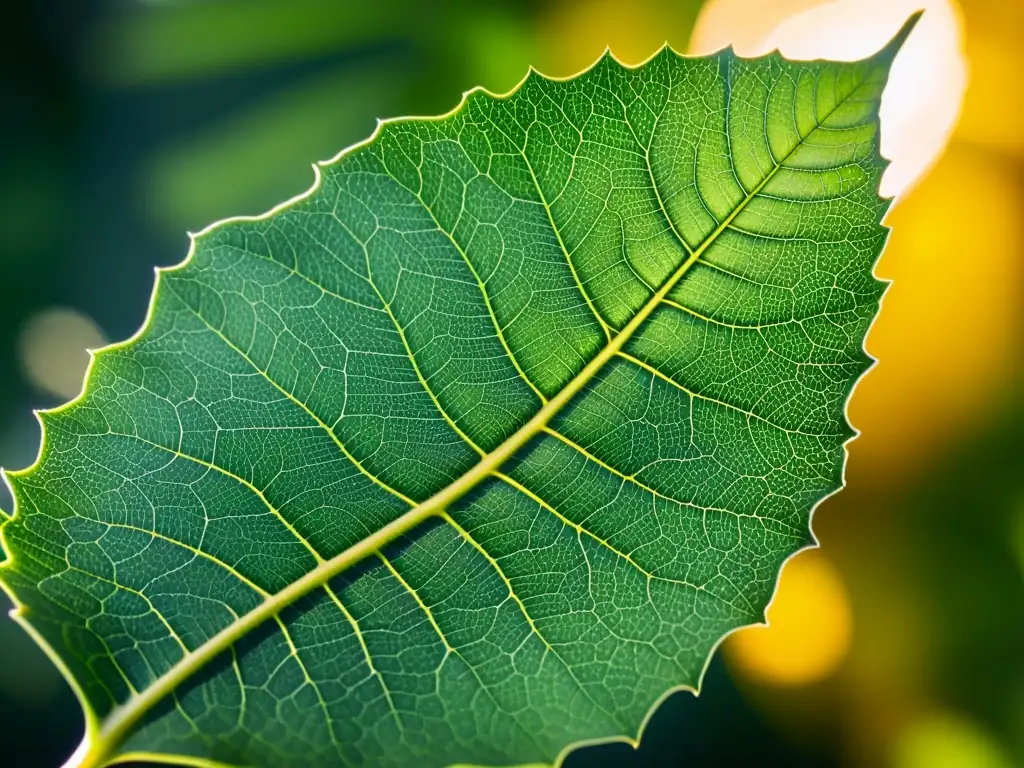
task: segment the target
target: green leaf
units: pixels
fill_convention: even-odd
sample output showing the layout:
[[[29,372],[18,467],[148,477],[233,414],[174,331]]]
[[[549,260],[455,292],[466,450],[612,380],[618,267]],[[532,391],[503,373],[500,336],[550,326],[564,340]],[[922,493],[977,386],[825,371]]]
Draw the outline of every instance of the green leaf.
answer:
[[[9,477],[17,509],[1,530],[9,558],[1,573],[24,625],[49,652],[81,696],[87,734],[71,766],[150,758],[193,765],[302,766],[552,763],[579,742],[636,738],[653,706],[671,689],[696,688],[711,651],[727,632],[762,619],[783,560],[812,541],[808,519],[818,501],[842,486],[847,396],[870,362],[861,345],[884,288],[870,273],[886,237],[879,196],[878,104],[891,61],[914,19],[892,44],[863,63],[789,62],[776,55],[745,61],[727,51],[705,58],[684,58],[667,49],[636,69],[604,56],[591,70],[564,82],[532,74],[507,97],[474,90],[446,117],[384,122],[372,138],[321,167],[312,192],[260,218],[224,222],[196,237],[187,263],[159,275],[148,321],[135,339],[96,353],[82,397],[41,417],[46,434],[38,463]]]

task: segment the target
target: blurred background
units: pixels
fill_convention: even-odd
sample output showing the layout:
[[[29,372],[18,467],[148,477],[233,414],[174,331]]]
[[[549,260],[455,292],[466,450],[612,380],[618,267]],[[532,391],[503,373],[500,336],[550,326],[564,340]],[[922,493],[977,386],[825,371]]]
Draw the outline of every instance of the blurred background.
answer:
[[[620,745],[579,750],[568,766],[890,766],[894,768],[1008,768],[1024,766],[1024,137],[1024,107],[1018,79],[1024,68],[1023,0],[535,0],[474,2],[298,0],[25,0],[5,8],[0,44],[0,465],[19,469],[34,460],[40,436],[31,409],[55,405],[79,393],[88,348],[132,335],[143,319],[156,266],[178,263],[188,248],[187,234],[225,216],[256,213],[309,188],[312,163],[370,134],[378,117],[446,112],[474,84],[502,93],[517,84],[530,64],[551,75],[568,75],[593,62],[607,45],[623,61],[638,64],[667,40],[678,51],[705,53],[731,43],[745,56],[776,48],[793,57],[859,58],[878,48],[916,7],[928,10],[897,62],[883,110],[883,152],[893,159],[882,189],[897,200],[886,221],[895,229],[876,273],[894,280],[867,345],[879,360],[849,404],[851,420],[865,434],[850,445],[847,489],[820,506],[813,523],[823,549],[801,554],[784,569],[769,628],[751,628],[729,638],[708,669],[702,695],[675,694],[655,714],[636,753]],[[83,726],[77,703],[57,672],[23,632],[4,616],[0,621],[0,763],[19,766],[59,766],[77,744]],[[12,509],[4,488],[0,508]]]

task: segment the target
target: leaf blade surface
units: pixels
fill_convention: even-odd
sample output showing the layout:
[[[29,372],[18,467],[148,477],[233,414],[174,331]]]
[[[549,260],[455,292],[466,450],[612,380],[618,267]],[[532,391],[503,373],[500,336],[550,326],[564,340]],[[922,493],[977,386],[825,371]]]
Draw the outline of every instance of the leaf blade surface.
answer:
[[[187,264],[161,274],[146,326],[135,339],[96,356],[83,397],[44,418],[46,441],[37,465],[10,476],[18,511],[4,526],[4,584],[80,690],[90,722],[81,765],[146,752],[250,766],[553,762],[573,743],[634,735],[667,687],[697,686],[708,655],[726,632],[761,619],[782,561],[809,542],[812,507],[842,483],[848,393],[870,362],[861,345],[884,287],[870,273],[885,238],[878,196],[877,106],[896,43],[871,59],[851,64],[737,58],[729,52],[692,60],[665,50],[640,68],[626,68],[607,57],[579,77],[559,82],[532,75],[506,98],[475,92],[443,119],[385,122],[372,139],[321,168],[314,192],[265,218],[228,222],[197,237]]]

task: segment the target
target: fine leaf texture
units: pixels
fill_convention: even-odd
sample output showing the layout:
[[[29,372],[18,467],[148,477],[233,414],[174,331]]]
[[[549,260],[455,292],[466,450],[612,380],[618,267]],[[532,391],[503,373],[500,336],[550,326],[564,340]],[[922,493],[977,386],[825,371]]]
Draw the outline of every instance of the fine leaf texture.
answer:
[[[149,758],[200,766],[427,766],[556,762],[581,741],[635,738],[652,708],[669,690],[696,686],[712,649],[730,630],[762,620],[783,560],[809,543],[812,508],[843,483],[846,397],[871,362],[862,345],[884,287],[871,273],[886,237],[879,195],[878,105],[892,59],[914,19],[887,48],[861,63],[789,62],[776,55],[746,61],[729,52],[687,59],[667,49],[633,69],[607,56],[578,77],[558,82],[533,73],[509,96],[473,91],[446,117],[383,122],[371,139],[319,167],[313,191],[261,218],[226,221],[195,237],[188,261],[159,275],[147,323],[135,338],[96,354],[81,398],[41,416],[46,436],[36,465],[8,476],[17,506],[1,530],[8,559],[0,572],[21,620],[65,673],[83,701],[88,731],[70,766]]]

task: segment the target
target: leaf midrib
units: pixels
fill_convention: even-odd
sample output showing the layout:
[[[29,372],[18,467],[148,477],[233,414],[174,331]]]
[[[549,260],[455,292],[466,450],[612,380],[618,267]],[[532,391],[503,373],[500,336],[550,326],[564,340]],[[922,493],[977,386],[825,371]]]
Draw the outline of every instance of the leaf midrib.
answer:
[[[800,136],[794,146],[717,226],[666,280],[633,317],[563,389],[544,403],[534,416],[490,453],[484,454],[476,465],[454,482],[372,534],[330,559],[322,560],[311,570],[284,589],[266,598],[264,602],[184,656],[150,686],[111,711],[78,767],[91,768],[102,765],[139,719],[208,663],[264,622],[273,619],[284,609],[346,570],[435,516],[446,517],[445,512],[449,506],[489,477],[494,476],[502,465],[530,440],[542,432],[559,411],[588,384],[607,363],[616,357],[627,342],[700,258],[805,142],[819,128],[864,85],[863,80],[832,107],[806,135]],[[673,233],[683,247],[690,250],[671,218],[666,216]]]

